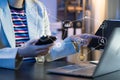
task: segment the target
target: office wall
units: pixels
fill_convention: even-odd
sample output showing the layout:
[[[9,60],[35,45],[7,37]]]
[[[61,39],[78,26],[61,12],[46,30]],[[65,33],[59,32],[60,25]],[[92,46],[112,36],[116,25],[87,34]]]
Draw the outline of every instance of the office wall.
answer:
[[[95,33],[99,27],[100,25],[106,17],[106,10],[107,0],[91,0],[92,9],[91,13],[92,11],[92,18],[94,19],[94,23],[92,23],[94,28],[93,34],[94,33]]]
[[[116,15],[116,19],[120,19],[120,0],[118,0],[117,7]]]
[[[107,7],[106,12],[107,10],[106,18],[109,19],[120,19],[120,0],[107,0],[108,3],[107,4],[106,9]]]
[[[98,29],[100,25],[103,21],[103,20],[108,19],[120,19],[120,0],[91,0],[92,10],[92,18],[94,18],[94,24],[93,22],[94,31],[93,32],[95,33],[97,29]]]
[[[43,2],[47,9],[49,17],[51,23],[56,22],[57,18],[57,0],[41,0],[39,1]]]

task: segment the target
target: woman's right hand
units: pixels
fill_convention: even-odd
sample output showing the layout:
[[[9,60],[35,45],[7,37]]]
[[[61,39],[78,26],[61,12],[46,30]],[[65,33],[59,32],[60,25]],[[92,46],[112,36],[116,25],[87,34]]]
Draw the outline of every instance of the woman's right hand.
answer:
[[[90,39],[95,38],[100,38],[102,37],[91,34],[83,33],[85,34],[82,34],[70,36],[70,39],[75,42],[79,44],[77,45],[87,46],[89,43]]]
[[[39,55],[42,55],[40,56],[45,55],[48,53],[48,52],[51,46],[52,48],[53,44],[52,42],[52,44],[42,45],[35,45],[35,43],[39,40],[31,40],[27,42],[23,45],[23,46],[18,48],[18,52],[19,56],[24,57],[35,57]]]

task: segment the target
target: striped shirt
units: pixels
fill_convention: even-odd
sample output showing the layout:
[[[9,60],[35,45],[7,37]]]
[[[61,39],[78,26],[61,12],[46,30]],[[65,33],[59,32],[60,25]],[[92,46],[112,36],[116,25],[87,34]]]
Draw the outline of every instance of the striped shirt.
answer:
[[[15,34],[16,46],[17,47],[19,47],[29,40],[29,37],[27,24],[27,20],[24,8],[18,8],[20,9],[16,8],[10,6],[11,13],[12,17],[13,25]]]

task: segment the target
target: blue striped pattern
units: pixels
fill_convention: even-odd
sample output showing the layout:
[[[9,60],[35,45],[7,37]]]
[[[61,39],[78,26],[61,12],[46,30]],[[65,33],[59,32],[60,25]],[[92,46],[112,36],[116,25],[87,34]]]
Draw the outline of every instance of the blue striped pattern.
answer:
[[[16,43],[16,47],[19,47],[29,40],[29,37],[27,25],[27,21],[24,8],[20,9],[15,8],[11,7],[10,7],[12,18],[14,28],[15,34]]]

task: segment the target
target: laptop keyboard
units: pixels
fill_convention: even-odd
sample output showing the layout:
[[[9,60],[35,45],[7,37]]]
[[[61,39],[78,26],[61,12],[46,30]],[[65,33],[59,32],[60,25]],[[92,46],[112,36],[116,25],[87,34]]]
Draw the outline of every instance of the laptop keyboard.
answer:
[[[83,69],[88,69],[94,66],[95,65],[90,65],[88,64],[87,66],[79,65],[69,65],[62,67],[60,67],[60,69],[66,71],[66,72],[70,72],[77,71]]]
[[[71,73],[75,75],[88,76],[92,76],[94,72],[96,67],[95,66],[92,66],[84,68],[71,72]]]
[[[61,69],[68,70],[73,70],[82,68],[84,66],[74,65],[66,65],[68,66],[61,67]]]
[[[73,64],[75,65],[69,65],[61,67],[60,67],[53,69],[48,70],[48,72],[62,74],[68,75],[81,76],[79,75],[84,76],[92,76],[96,66],[97,65],[91,64],[77,65]]]

